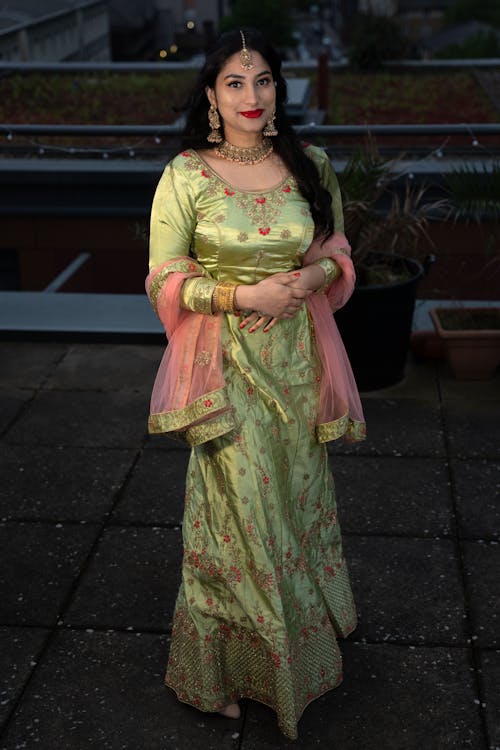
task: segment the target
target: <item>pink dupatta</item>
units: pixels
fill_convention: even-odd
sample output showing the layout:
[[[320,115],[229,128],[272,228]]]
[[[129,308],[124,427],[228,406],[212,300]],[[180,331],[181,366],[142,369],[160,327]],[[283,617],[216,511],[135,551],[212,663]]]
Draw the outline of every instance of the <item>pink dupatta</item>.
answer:
[[[332,313],[341,308],[351,296],[355,285],[355,273],[351,257],[351,250],[344,233],[336,232],[321,245],[318,240],[314,240],[304,256],[303,266],[309,265],[319,258],[329,257],[335,260],[342,269],[342,274],[329,286],[324,294],[312,294],[306,302],[313,321],[318,349],[322,365],[322,376],[317,423],[318,441],[323,442],[343,437],[350,442],[363,440],[367,435],[362,408],[353,373],[342,340]]]
[[[207,275],[203,267],[188,257],[182,256],[165,263],[152,270],[146,280],[146,291],[165,329],[168,340],[168,345],[161,361],[153,387],[148,425],[150,433],[167,433],[192,445],[197,445],[227,432],[235,426],[222,372],[221,329],[221,315],[209,316],[180,308],[180,292],[184,280],[193,276]]]
[[[222,314],[211,316],[182,309],[180,305],[180,292],[184,280],[193,276],[207,275],[203,267],[190,257],[180,256],[153,269],[146,279],[146,291],[166,331],[168,344],[160,365],[153,388],[148,426],[150,433],[164,433],[193,445],[197,445],[231,431],[235,425],[223,375],[220,331]],[[322,364],[322,377],[317,424],[317,436],[319,443],[343,437],[350,441],[362,440],[366,436],[362,409],[352,370],[332,313],[346,302],[354,289],[355,275],[346,238],[342,233],[336,233],[322,245],[314,240],[304,256],[304,266],[321,257],[332,257],[342,268],[343,274],[331,284],[324,294],[311,295],[306,301],[313,321],[320,359]]]

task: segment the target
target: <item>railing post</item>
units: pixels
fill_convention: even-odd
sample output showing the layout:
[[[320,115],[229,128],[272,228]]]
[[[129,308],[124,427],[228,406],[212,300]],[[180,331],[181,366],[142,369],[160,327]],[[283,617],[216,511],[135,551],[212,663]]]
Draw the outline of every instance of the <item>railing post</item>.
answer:
[[[327,112],[329,104],[329,94],[328,90],[329,86],[329,77],[328,56],[326,52],[322,52],[318,54],[317,77],[317,93],[318,109]]]

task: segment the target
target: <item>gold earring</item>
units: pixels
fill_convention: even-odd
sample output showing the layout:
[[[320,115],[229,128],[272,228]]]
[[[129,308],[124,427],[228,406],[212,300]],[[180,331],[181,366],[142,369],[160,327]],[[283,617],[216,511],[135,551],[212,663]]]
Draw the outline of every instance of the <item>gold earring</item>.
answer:
[[[275,109],[271,116],[268,120],[262,132],[263,136],[274,136],[279,135],[275,125]]]
[[[217,110],[213,103],[211,104],[208,113],[208,118],[211,131],[207,137],[207,141],[211,143],[221,143],[223,139],[219,131],[221,126],[219,115]]]

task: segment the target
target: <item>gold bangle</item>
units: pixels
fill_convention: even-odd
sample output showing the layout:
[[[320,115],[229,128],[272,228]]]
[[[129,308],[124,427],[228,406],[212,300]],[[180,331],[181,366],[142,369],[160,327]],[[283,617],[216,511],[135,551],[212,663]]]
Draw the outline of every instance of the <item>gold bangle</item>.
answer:
[[[198,313],[212,315],[212,297],[216,282],[212,279],[202,276],[195,277],[191,277],[185,280],[181,288],[180,299],[180,307],[184,309],[190,310]]]
[[[325,271],[325,280],[323,285],[318,289],[316,293],[321,293],[327,289],[331,284],[335,280],[342,274],[342,268],[333,258],[329,257],[324,257],[312,262],[316,265],[320,266]]]
[[[219,312],[236,312],[234,301],[235,291],[238,285],[234,282],[227,281],[223,281],[217,283],[214,289],[212,300],[212,308],[214,313]]]

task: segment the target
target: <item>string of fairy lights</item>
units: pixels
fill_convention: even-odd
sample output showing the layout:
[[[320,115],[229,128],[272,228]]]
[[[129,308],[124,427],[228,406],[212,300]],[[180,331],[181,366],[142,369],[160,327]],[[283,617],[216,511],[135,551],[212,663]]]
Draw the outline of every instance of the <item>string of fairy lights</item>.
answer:
[[[174,134],[163,136],[159,133],[146,135],[130,143],[108,147],[104,146],[61,145],[47,142],[31,136],[25,133],[19,133],[5,125],[0,125],[0,149],[2,135],[8,143],[11,148],[17,140],[20,147],[30,148],[33,153],[40,157],[57,155],[73,157],[96,157],[105,160],[115,157],[130,159],[135,159],[145,147],[159,146]],[[465,130],[460,135],[467,134],[470,140],[469,146],[474,150],[494,159],[494,155],[489,148],[474,131],[473,127],[464,123],[460,126]],[[433,159],[442,159],[451,154],[449,143],[451,136],[447,136],[439,146],[430,149],[427,154],[418,158],[415,163]],[[309,136],[314,135],[315,123],[311,122],[297,128],[298,134],[306,130]],[[105,137],[121,138],[118,127],[116,132]],[[370,126],[366,126],[366,135],[371,136]],[[69,138],[68,134],[61,132],[60,137]],[[406,174],[411,180],[414,175],[410,172]],[[403,129],[399,135],[404,135]],[[80,133],[81,138],[86,136]],[[180,135],[180,130],[175,135]]]
[[[134,159],[141,148],[152,141],[157,147],[162,143],[162,139],[160,135],[148,136],[143,137],[131,143],[116,147],[86,146],[75,145],[65,146],[44,142],[26,135],[25,133],[17,135],[11,129],[0,125],[0,131],[5,137],[11,146],[15,139],[19,139],[19,146],[28,146],[41,157],[52,154],[57,154],[76,157],[79,156],[99,156],[103,159],[106,160],[114,156],[120,156]],[[120,137],[118,133],[112,137]],[[60,137],[68,137],[62,133]]]

